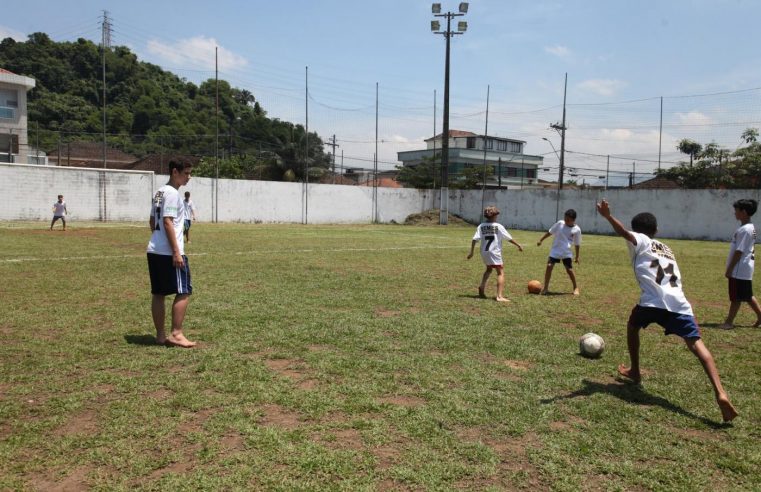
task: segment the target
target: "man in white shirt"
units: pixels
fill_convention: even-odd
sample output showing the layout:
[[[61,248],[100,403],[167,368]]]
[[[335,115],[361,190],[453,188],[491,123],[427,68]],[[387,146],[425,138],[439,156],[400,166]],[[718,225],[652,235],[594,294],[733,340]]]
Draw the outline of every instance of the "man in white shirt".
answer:
[[[58,195],[58,200],[53,205],[52,210],[54,214],[50,227],[51,231],[56,221],[60,219],[62,222],[64,232],[66,229],[66,222],[65,217],[68,213],[67,209],[66,204],[63,199],[63,195]]]
[[[653,238],[657,231],[657,221],[654,215],[649,213],[639,213],[631,220],[632,231],[627,230],[619,220],[612,216],[608,202],[604,199],[596,205],[598,213],[610,223],[616,233],[626,239],[634,269],[635,277],[641,289],[640,300],[632,311],[627,326],[627,342],[631,365],[627,369],[622,363],[618,368],[618,374],[638,384],[641,379],[639,359],[640,339],[640,330],[655,322],[663,327],[666,335],[675,334],[683,338],[688,348],[700,361],[713,387],[717,403],[721,411],[724,422],[729,422],[738,415],[721,383],[717,368],[711,354],[701,339],[699,328],[695,320],[691,306],[683,294],[680,273],[674,256],[669,247]]]
[[[152,315],[157,335],[156,339],[158,344],[188,348],[194,347],[196,343],[189,340],[184,336],[182,327],[189,299],[192,292],[191,276],[188,260],[184,253],[183,228],[185,215],[183,201],[178,191],[179,187],[186,185],[191,177],[192,165],[171,160],[169,164],[170,176],[169,182],[157,191],[153,198],[150,220],[152,235],[148,244],[147,253],[152,296]],[[165,299],[166,295],[175,295],[172,307],[172,317],[171,332],[168,337],[165,332]]]
[[[757,208],[757,201],[752,199],[740,199],[733,204],[736,219],[741,222],[741,226],[734,232],[730,245],[730,249],[726,264],[726,270],[725,275],[728,280],[728,286],[730,302],[730,308],[725,321],[719,328],[726,329],[732,329],[735,318],[743,302],[747,302],[756,314],[755,328],[761,326],[761,307],[753,294],[752,282],[754,271],[754,264],[756,233],[754,225],[750,221]]]
[[[565,212],[563,220],[557,222],[543,235],[537,243],[539,247],[544,240],[552,235],[554,239],[546,267],[544,284],[541,294],[547,294],[552,272],[555,264],[562,261],[568,275],[572,282],[573,291],[573,295],[579,295],[579,289],[577,285],[575,273],[573,272],[571,245],[575,246],[575,263],[579,263],[581,239],[581,229],[575,222],[577,215],[576,210],[570,209]]]

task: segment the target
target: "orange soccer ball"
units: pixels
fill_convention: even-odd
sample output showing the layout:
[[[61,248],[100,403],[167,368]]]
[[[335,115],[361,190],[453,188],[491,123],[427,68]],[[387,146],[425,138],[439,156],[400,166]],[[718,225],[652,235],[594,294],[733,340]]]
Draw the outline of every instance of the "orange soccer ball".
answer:
[[[541,292],[542,288],[542,284],[537,280],[531,280],[528,282],[527,289],[528,287],[528,292],[532,294],[538,294]]]

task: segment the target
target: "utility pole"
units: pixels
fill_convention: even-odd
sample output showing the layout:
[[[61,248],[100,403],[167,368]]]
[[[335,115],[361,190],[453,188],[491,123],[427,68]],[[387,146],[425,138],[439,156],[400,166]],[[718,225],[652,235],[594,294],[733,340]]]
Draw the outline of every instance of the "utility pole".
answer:
[[[111,23],[108,15],[108,11],[103,10],[102,31],[102,41],[101,45],[102,57],[102,127],[103,134],[102,136],[103,142],[102,156],[103,162],[103,168],[107,168],[107,148],[106,133],[107,129],[106,112],[106,66],[105,57],[106,49],[110,48],[111,42]]]
[[[331,138],[330,143],[326,144],[331,147],[332,147],[332,172],[335,176],[336,153],[336,147],[340,147],[340,145],[336,143],[336,136],[334,133]]]
[[[558,190],[562,190],[563,186],[564,170],[565,139],[566,123],[566,107],[567,85],[567,72],[565,75],[563,108],[562,119],[562,123],[551,124],[550,127],[558,132],[561,137],[561,144],[559,170]]]

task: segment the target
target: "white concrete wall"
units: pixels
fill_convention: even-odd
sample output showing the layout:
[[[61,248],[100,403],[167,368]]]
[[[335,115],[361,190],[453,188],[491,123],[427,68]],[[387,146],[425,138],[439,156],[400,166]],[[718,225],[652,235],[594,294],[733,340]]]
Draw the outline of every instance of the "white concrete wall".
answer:
[[[475,222],[479,220],[483,205],[497,205],[501,210],[500,222],[513,229],[546,230],[570,207],[578,212],[577,222],[585,233],[612,233],[609,223],[596,214],[595,203],[604,196],[609,199],[614,214],[627,226],[635,214],[645,211],[653,212],[659,220],[659,235],[663,237],[726,240],[738,225],[733,214],[732,203],[741,198],[751,198],[761,201],[761,190],[612,190],[608,191],[564,190],[560,195],[554,190],[527,190],[450,191],[448,200],[450,212]],[[378,188],[376,202],[372,187],[310,184],[305,199],[305,184],[221,179],[217,185],[212,178],[191,178],[190,183],[179,191],[189,191],[196,206],[198,220],[212,222],[217,201],[219,222],[307,223],[372,223],[374,218],[380,223],[403,222],[408,215],[439,207],[438,190],[423,190]],[[48,220],[57,194],[63,194],[75,220],[143,221],[148,219],[151,199],[155,190],[168,181],[168,177],[151,173],[27,165],[0,164],[0,220]]]

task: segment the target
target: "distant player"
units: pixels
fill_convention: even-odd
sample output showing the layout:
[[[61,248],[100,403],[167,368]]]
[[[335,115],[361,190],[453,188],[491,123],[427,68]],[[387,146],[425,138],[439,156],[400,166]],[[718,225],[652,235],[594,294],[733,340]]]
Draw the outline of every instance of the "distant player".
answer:
[[[575,250],[575,263],[579,263],[581,239],[581,229],[575,222],[577,215],[576,210],[570,209],[564,213],[564,219],[554,224],[540,239],[537,243],[537,246],[541,246],[542,242],[550,236],[554,236],[553,244],[551,249],[546,267],[544,285],[541,294],[547,294],[550,281],[554,265],[562,261],[567,273],[571,280],[573,289],[573,295],[579,295],[579,289],[577,285],[576,277],[573,270],[571,245],[573,245]]]
[[[156,331],[156,340],[158,344],[190,348],[197,344],[189,340],[183,335],[183,323],[190,296],[192,292],[191,275],[187,257],[184,254],[183,222],[185,218],[183,201],[178,191],[179,187],[186,185],[191,177],[192,165],[174,161],[169,162],[170,177],[169,182],[158,190],[153,198],[150,220],[152,234],[147,249],[147,254],[152,296],[152,316]],[[172,310],[171,334],[167,336],[165,332],[165,299],[166,295],[175,295]]]
[[[757,327],[761,326],[761,308],[753,293],[752,282],[754,271],[754,249],[756,238],[755,226],[751,223],[751,218],[757,210],[757,201],[752,199],[740,199],[733,204],[735,218],[740,221],[741,225],[734,233],[730,245],[730,249],[726,264],[725,276],[728,280],[730,307],[725,322],[719,327],[725,329],[732,329],[735,318],[743,302],[747,302],[756,314],[757,320],[753,326]]]
[[[502,256],[502,240],[506,239],[517,247],[519,251],[523,251],[522,245],[514,241],[506,229],[496,221],[500,212],[495,206],[485,207],[484,216],[487,221],[479,225],[472,239],[470,252],[466,259],[473,257],[475,245],[479,240],[481,244],[481,255],[486,268],[478,289],[479,297],[486,298],[485,292],[487,281],[493,269],[497,271],[497,293],[496,300],[500,302],[511,302],[504,295],[505,277]]]
[[[682,290],[680,272],[671,249],[666,245],[653,239],[657,231],[657,220],[652,213],[640,213],[631,220],[632,231],[628,231],[619,220],[612,216],[608,202],[603,199],[597,206],[598,213],[609,221],[615,232],[622,236],[627,242],[635,275],[641,290],[640,300],[632,311],[627,324],[627,342],[631,365],[627,369],[622,363],[618,368],[618,374],[636,383],[640,383],[641,377],[639,360],[640,338],[640,330],[655,322],[663,327],[666,335],[673,334],[683,338],[688,348],[700,361],[714,389],[715,397],[725,422],[731,421],[738,415],[722,385],[713,357],[701,339],[700,330],[693,315],[693,311]]]
[[[184,238],[186,243],[190,243],[189,232],[193,221],[197,220],[196,219],[195,213],[196,209],[195,206],[190,198],[190,192],[184,192],[184,197],[183,203],[185,215],[183,232],[184,234]]]
[[[53,217],[52,221],[50,225],[50,230],[52,230],[55,223],[60,219],[62,222],[64,232],[66,229],[66,223],[65,216],[69,214],[65,203],[63,199],[63,195],[58,195],[58,200],[53,204],[52,209],[53,213]]]

